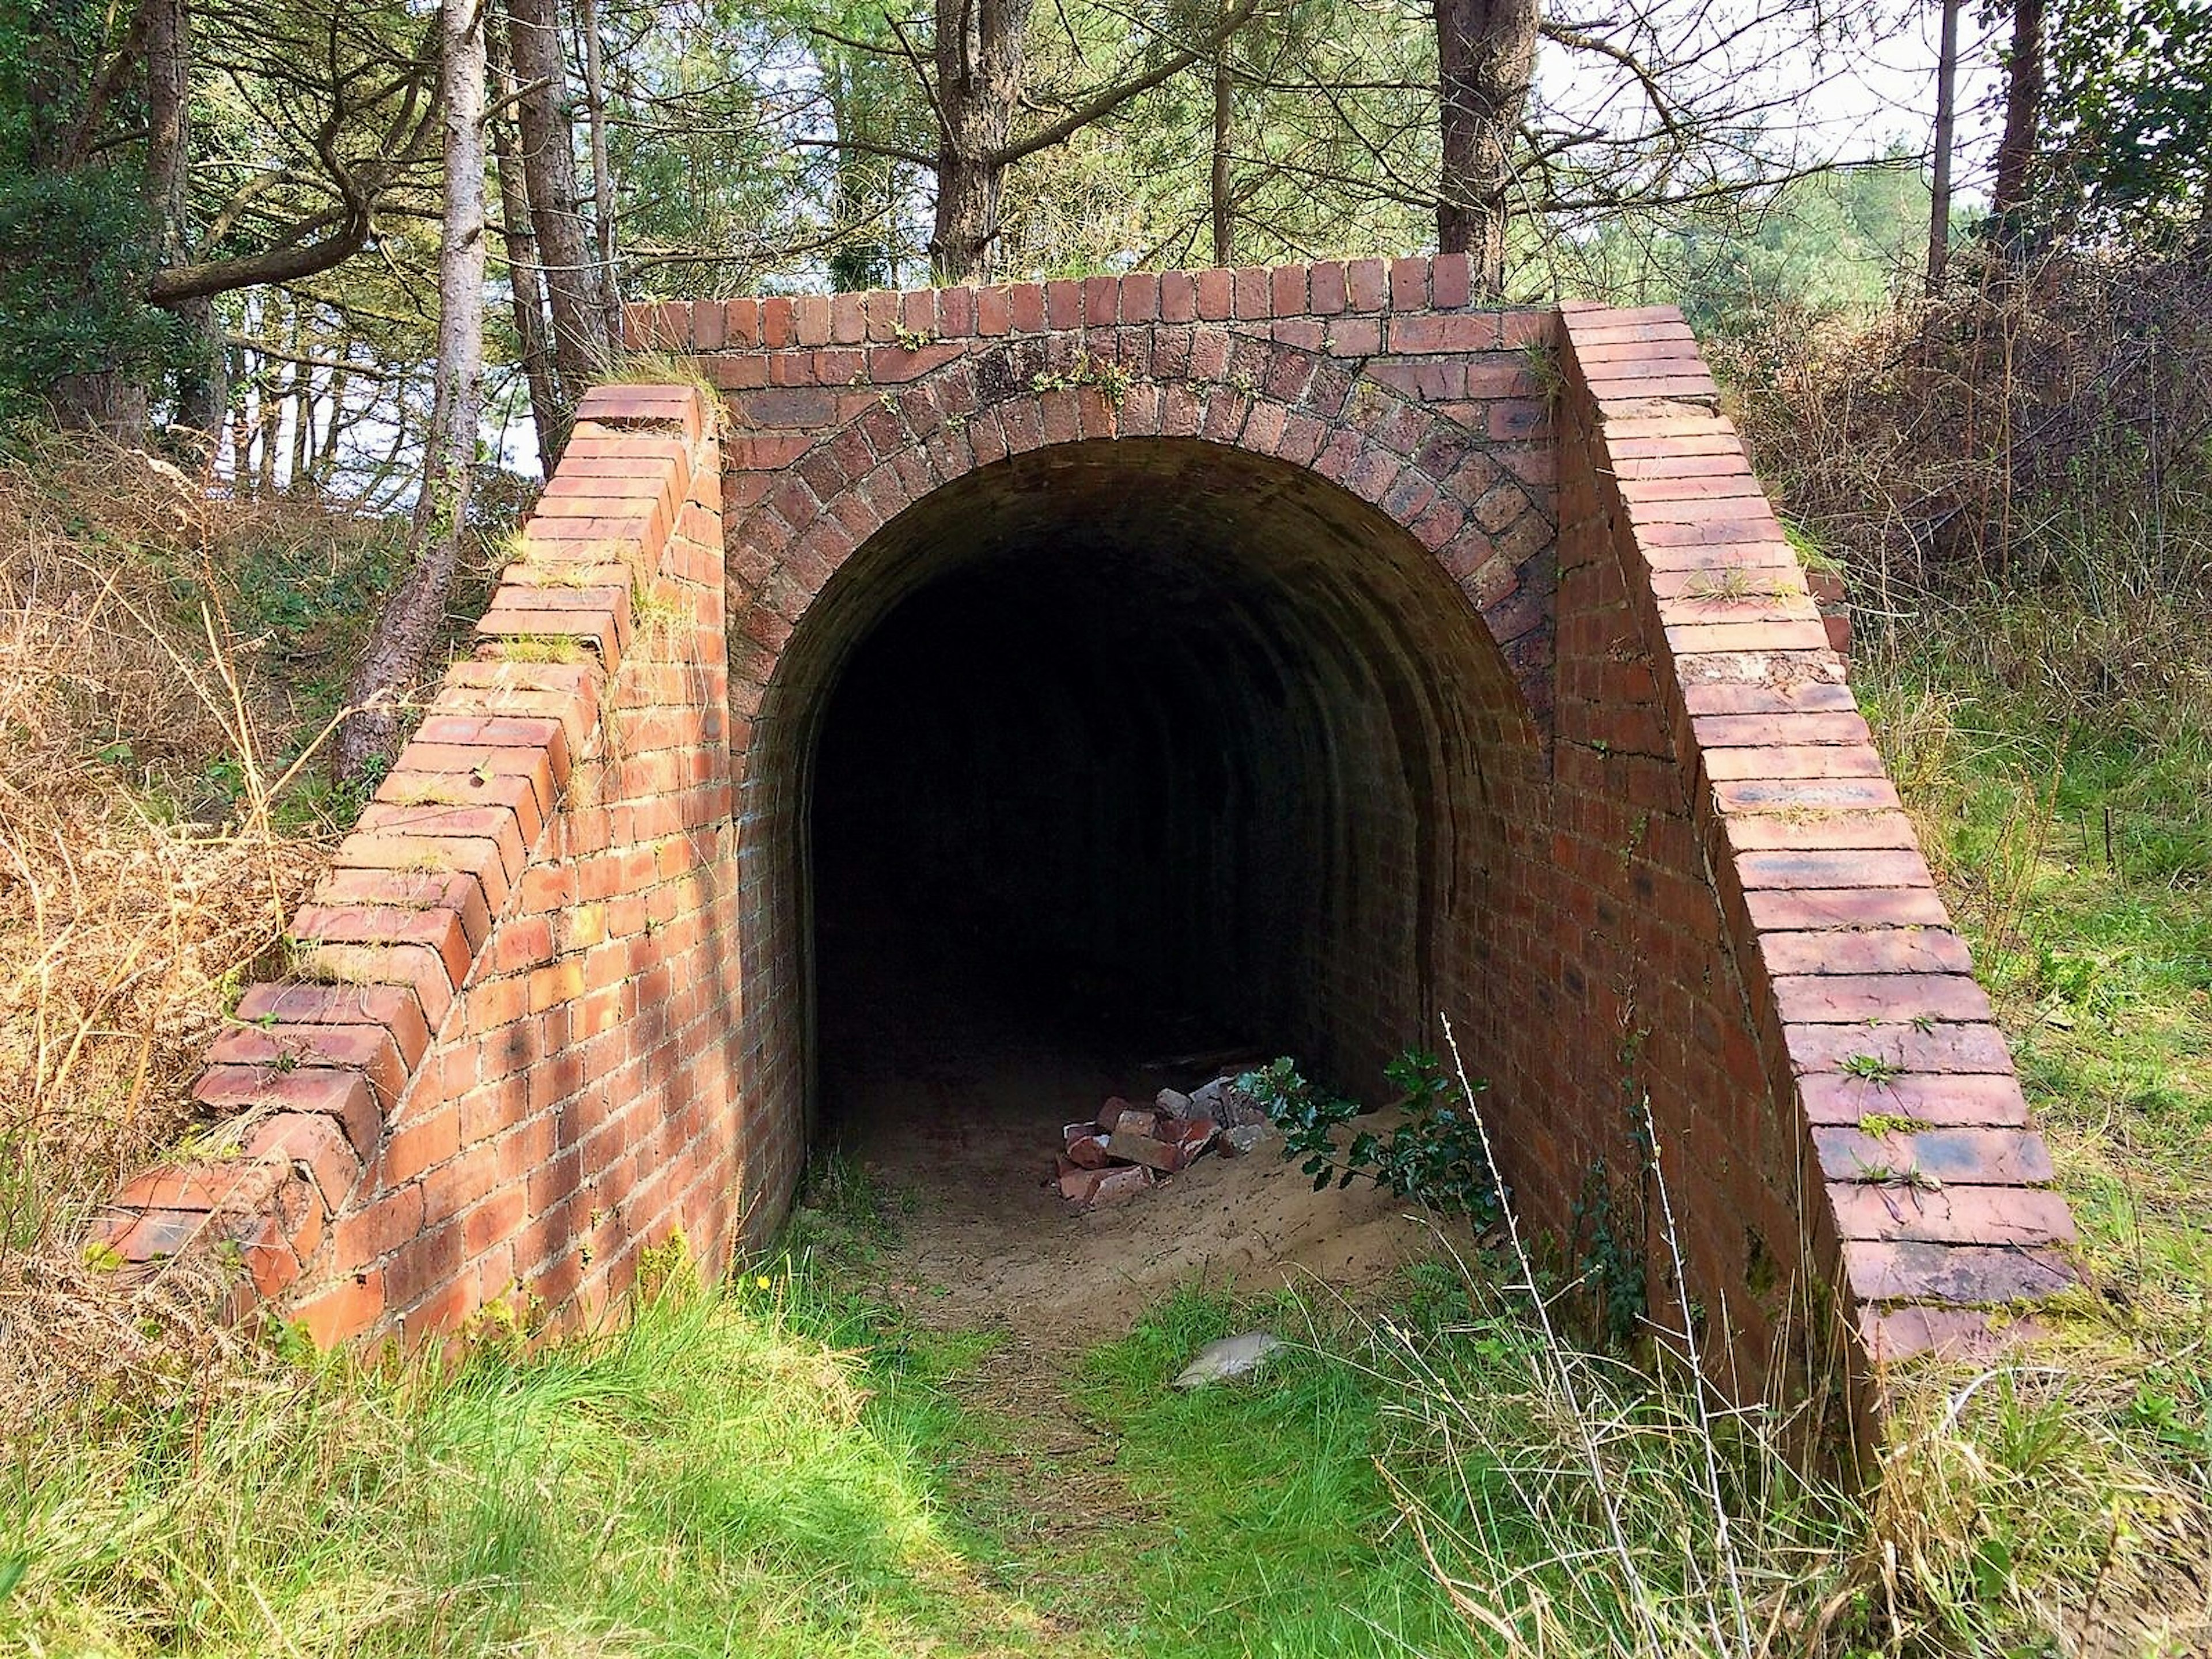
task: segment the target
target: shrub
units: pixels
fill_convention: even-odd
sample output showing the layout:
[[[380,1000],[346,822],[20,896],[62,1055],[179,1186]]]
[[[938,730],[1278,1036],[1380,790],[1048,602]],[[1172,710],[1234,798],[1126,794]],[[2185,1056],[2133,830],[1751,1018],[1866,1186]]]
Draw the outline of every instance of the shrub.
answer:
[[[1484,1225],[1498,1218],[1504,1197],[1472,1110],[1461,1103],[1456,1086],[1434,1054],[1408,1049],[1386,1066],[1386,1076],[1400,1090],[1401,1120],[1385,1136],[1371,1130],[1358,1131],[1340,1150],[1335,1135],[1364,1111],[1358,1103],[1330,1094],[1305,1079],[1288,1056],[1238,1078],[1237,1087],[1260,1102],[1286,1137],[1285,1158],[1298,1160],[1317,1190],[1334,1182],[1341,1188],[1363,1174],[1395,1194],[1442,1211],[1467,1213]]]

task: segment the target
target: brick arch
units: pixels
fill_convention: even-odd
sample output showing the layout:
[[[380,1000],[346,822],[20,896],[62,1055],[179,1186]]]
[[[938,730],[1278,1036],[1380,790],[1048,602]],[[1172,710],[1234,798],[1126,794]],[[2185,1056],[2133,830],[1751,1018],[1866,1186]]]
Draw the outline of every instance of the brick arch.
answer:
[[[814,355],[816,374],[834,374],[850,355],[877,391],[818,390],[797,407],[834,422],[801,443],[771,448],[781,475],[728,525],[733,696],[764,690],[777,653],[808,607],[860,542],[926,496],[980,468],[1054,445],[1121,439],[1185,439],[1307,471],[1370,506],[1428,550],[1480,617],[1510,666],[1529,722],[1540,733],[1551,710],[1555,571],[1548,494],[1509,447],[1541,441],[1545,408],[1521,354],[1547,341],[1528,319],[1488,313],[1451,337],[1455,350],[1489,350],[1502,360],[1486,369],[1498,398],[1434,405],[1328,349],[1337,343],[1318,325],[1267,339],[1205,324],[1123,326],[1017,337],[981,348],[949,342]],[[741,426],[752,410],[795,388],[774,387],[731,398]],[[1469,369],[1454,362],[1462,391]]]
[[[1544,768],[1543,744],[1512,662],[1444,564],[1406,525],[1316,468],[1195,436],[1130,435],[1097,398],[1089,415],[1115,435],[1085,436],[1081,397],[1065,398],[1066,438],[1049,435],[1049,390],[1011,413],[1018,432],[1034,416],[1039,441],[913,489],[891,460],[849,478],[805,521],[838,550],[835,563],[805,554],[808,529],[786,530],[800,550],[763,580],[750,612],[774,624],[740,630],[733,651],[771,651],[764,678],[732,681],[744,930],[738,951],[748,968],[745,1093],[775,1125],[786,1173],[802,1158],[812,1082],[810,781],[826,711],[857,651],[916,596],[975,571],[1044,589],[1043,616],[1120,608],[1139,634],[1173,641],[1149,674],[1110,694],[1134,724],[1168,733],[1227,709],[1206,751],[1233,775],[1232,792],[1304,815],[1304,838],[1252,837],[1242,860],[1186,850],[1188,891],[1151,918],[1150,951],[1209,967],[1176,994],[1203,1000],[1211,981],[1251,993],[1212,1005],[1245,1030],[1294,1049],[1347,1089],[1371,1095],[1397,1048],[1433,1040],[1428,1014],[1473,1003],[1493,889],[1512,882],[1507,815],[1532,817]],[[873,490],[897,488],[896,504],[850,550],[842,516]],[[1255,866],[1296,866],[1306,880],[1258,896]],[[1057,560],[1043,550],[1074,525],[1091,537]],[[1181,701],[1147,695],[1158,681],[1204,681]],[[1273,932],[1253,918],[1279,909],[1305,921]],[[1115,791],[1083,809],[1087,822],[1112,819]],[[782,580],[791,562],[805,563],[811,586]],[[1115,499],[1139,495],[1146,506],[1115,517]],[[781,590],[796,620],[773,608]]]

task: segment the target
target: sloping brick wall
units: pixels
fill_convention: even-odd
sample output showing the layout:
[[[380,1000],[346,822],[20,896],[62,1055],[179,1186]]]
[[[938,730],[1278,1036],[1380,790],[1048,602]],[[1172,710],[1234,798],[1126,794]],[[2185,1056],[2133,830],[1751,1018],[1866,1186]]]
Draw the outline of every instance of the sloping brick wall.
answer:
[[[1889,1358],[1990,1335],[1988,1306],[2040,1296],[2071,1281],[2060,1251],[2074,1231],[2041,1139],[2031,1128],[2008,1050],[1854,702],[1818,610],[1678,312],[1570,307],[1563,318],[1570,381],[1561,448],[1562,611],[1577,614],[1579,583],[1623,602],[1612,622],[1632,644],[1638,692],[1658,719],[1643,735],[1687,787],[1692,816],[1674,861],[1706,883],[1731,983],[1714,982],[1705,1009],[1675,1006],[1672,1021],[1694,1031],[1708,1015],[1723,1041],[1697,1044],[1722,1062],[1681,1092],[1676,1182],[1690,1185],[1694,1278],[1737,1286],[1753,1276],[1736,1223],[1772,1244],[1795,1234],[1820,1276],[1841,1291],[1868,1354]],[[1621,700],[1593,678],[1578,726],[1619,736]]]
[[[733,931],[717,438],[702,397],[692,389],[605,387],[586,398],[570,444],[477,630],[475,654],[456,665],[311,901],[295,915],[295,974],[248,990],[194,1091],[232,1154],[141,1176],[119,1192],[96,1234],[124,1262],[146,1264],[198,1243],[235,1242],[249,1273],[240,1291],[275,1297],[320,1341],[390,1331],[413,1339],[453,1331],[488,1304],[574,1319],[627,1286],[641,1251],[678,1229],[710,1262],[726,1258],[741,1218],[745,1148],[732,1082],[733,965],[721,944]]]

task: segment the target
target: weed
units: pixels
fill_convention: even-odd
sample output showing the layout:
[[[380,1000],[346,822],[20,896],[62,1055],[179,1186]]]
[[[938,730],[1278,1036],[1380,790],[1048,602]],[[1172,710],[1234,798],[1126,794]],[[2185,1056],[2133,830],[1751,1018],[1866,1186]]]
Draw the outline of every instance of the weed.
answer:
[[[573,664],[586,659],[586,647],[577,638],[567,635],[517,635],[502,636],[496,641],[501,659],[514,663]]]
[[[1401,1091],[1395,1106],[1403,1115],[1386,1138],[1372,1131],[1358,1131],[1340,1149],[1335,1133],[1364,1112],[1358,1103],[1333,1096],[1306,1080],[1287,1056],[1238,1078],[1237,1087],[1260,1103],[1285,1134],[1284,1158],[1297,1160],[1318,1190],[1333,1183],[1344,1188],[1363,1175],[1396,1194],[1449,1212],[1469,1214],[1484,1224],[1497,1218],[1504,1195],[1479,1133],[1436,1055],[1408,1049],[1386,1066],[1386,1076]]]
[[[1871,1053],[1856,1053],[1844,1058],[1838,1068],[1844,1075],[1876,1085],[1888,1084],[1901,1074],[1903,1068],[1899,1063]]]
[[[1042,370],[1032,377],[1032,389],[1039,392],[1091,386],[1097,388],[1109,402],[1117,406],[1124,401],[1135,383],[1131,369],[1118,361],[1094,357],[1085,349],[1080,349],[1065,370]]]
[[[1897,1114],[1871,1113],[1861,1115],[1857,1122],[1857,1128],[1862,1134],[1873,1138],[1919,1133],[1932,1128],[1933,1125],[1925,1120]]]
[[[1567,382],[1558,348],[1548,341],[1534,341],[1522,347],[1519,353],[1523,372],[1529,377],[1539,396],[1548,404],[1554,404],[1565,392]]]

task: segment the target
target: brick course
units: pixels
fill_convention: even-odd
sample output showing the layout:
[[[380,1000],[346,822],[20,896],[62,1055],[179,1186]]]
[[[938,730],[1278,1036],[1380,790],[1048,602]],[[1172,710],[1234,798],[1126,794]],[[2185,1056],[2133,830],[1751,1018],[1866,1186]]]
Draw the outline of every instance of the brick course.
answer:
[[[414,1340],[448,1332],[495,1300],[572,1322],[629,1283],[639,1250],[679,1230],[711,1263],[725,1260],[738,1237],[740,1133],[731,1044],[733,965],[718,945],[733,927],[718,441],[703,399],[688,388],[605,387],[586,398],[570,444],[476,634],[314,896],[293,918],[300,977],[246,991],[235,1029],[214,1044],[195,1097],[228,1119],[237,1158],[143,1176],[119,1192],[95,1232],[131,1263],[224,1237],[241,1243],[253,1285],[324,1342],[386,1332]],[[631,909],[579,902],[586,890],[621,895]]]

